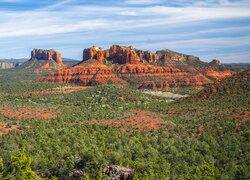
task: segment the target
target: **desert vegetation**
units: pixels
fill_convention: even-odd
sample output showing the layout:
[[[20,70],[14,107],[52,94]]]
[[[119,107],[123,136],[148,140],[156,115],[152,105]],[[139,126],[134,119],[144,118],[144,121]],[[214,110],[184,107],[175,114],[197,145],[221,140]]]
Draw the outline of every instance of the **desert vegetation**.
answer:
[[[101,85],[85,89],[78,88],[77,91],[66,93],[59,91],[55,93],[31,93],[41,91],[41,92],[70,86],[68,84],[24,81],[1,82],[0,89],[0,120],[1,124],[0,129],[1,134],[0,139],[0,174],[2,179],[63,179],[67,178],[98,179],[105,179],[109,177],[102,172],[107,166],[114,165],[125,167],[134,170],[131,179],[249,179],[249,104],[250,100],[249,87],[249,76],[243,76],[247,79],[240,81],[229,79],[228,83],[221,83],[225,88],[217,88],[219,95],[214,95],[198,101],[197,98],[203,97],[204,89],[199,96],[195,95],[170,103],[168,98],[150,95],[127,85]],[[230,95],[222,93],[231,82],[238,82],[246,88],[231,91]],[[38,114],[47,114],[46,119]],[[191,102],[192,97],[197,99]],[[188,89],[182,91],[187,93]]]

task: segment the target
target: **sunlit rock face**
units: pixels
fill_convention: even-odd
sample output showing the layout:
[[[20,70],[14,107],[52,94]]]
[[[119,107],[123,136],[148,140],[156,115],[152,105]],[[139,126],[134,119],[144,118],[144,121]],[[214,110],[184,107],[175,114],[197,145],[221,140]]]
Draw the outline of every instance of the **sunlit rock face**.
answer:
[[[109,51],[109,55],[108,59],[112,60],[114,62],[112,63],[125,64],[136,64],[140,63],[140,59],[138,55],[136,54],[136,50],[132,47],[128,47],[116,45],[114,45],[110,47]]]
[[[53,60],[59,64],[63,64],[62,61],[62,57],[60,53],[59,52],[52,49],[51,50],[37,49],[33,49],[31,52],[31,59],[42,60]]]
[[[89,48],[83,50],[83,61],[89,60],[91,59],[95,59],[99,61],[101,63],[102,63],[105,56],[107,57],[107,55],[106,55],[104,50],[101,48],[95,47],[97,46],[93,46]]]

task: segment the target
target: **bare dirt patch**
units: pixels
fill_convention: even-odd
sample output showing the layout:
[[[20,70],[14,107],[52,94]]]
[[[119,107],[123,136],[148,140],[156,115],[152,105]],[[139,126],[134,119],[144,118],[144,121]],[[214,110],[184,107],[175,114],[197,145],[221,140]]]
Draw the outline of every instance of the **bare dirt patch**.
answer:
[[[145,131],[149,131],[159,129],[165,122],[161,119],[161,115],[151,112],[147,111],[143,111],[133,110],[135,111],[131,111],[126,115],[128,116],[121,119],[117,119],[101,120],[88,122],[88,123],[93,124],[108,125],[112,125],[125,131],[128,132],[135,130]]]
[[[52,110],[45,108],[23,108],[19,107],[5,106],[0,106],[0,115],[3,115],[7,117],[15,117],[21,119],[26,118],[30,119],[34,118],[43,119],[49,119],[57,117],[58,111],[56,110]]]
[[[236,113],[233,115],[233,119],[235,120],[239,120],[248,121],[250,120],[250,110],[246,110],[240,113]]]
[[[90,86],[66,86],[62,87],[59,87],[51,89],[45,90],[45,91],[29,92],[25,92],[24,95],[38,95],[53,94],[67,94],[77,91],[84,90],[92,87]]]
[[[0,122],[0,136],[6,134],[7,134],[11,131],[13,130],[20,131],[19,127],[17,126],[19,125],[13,125],[9,126],[5,124],[1,124]]]

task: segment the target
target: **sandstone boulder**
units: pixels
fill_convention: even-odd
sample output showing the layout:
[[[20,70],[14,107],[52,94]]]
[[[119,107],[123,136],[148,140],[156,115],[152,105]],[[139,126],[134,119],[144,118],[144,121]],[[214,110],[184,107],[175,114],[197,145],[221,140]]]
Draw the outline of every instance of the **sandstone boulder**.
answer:
[[[131,169],[125,167],[114,165],[113,165],[106,167],[103,171],[103,173],[106,177],[107,175],[109,179],[114,180],[125,180],[132,179],[132,174],[133,176],[134,171],[135,170]]]

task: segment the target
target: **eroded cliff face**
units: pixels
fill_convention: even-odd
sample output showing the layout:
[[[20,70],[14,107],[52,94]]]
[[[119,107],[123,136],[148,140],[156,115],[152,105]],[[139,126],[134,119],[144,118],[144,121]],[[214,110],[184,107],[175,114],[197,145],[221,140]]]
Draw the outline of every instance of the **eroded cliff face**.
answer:
[[[168,90],[173,88],[190,87],[195,88],[200,90],[201,89],[206,85],[210,83],[212,83],[212,81],[205,76],[200,73],[196,74],[188,73],[186,71],[186,73],[168,74],[168,76],[165,75],[158,79],[146,81],[148,80],[146,80],[141,83],[139,83],[137,84],[137,88],[142,89],[161,90]]]
[[[50,50],[37,49],[33,49],[31,52],[31,56],[30,60],[24,63],[20,66],[20,68],[29,69],[35,69],[33,70],[37,73],[40,73],[46,71],[53,71],[66,68],[68,67],[64,64],[63,64],[61,55],[59,52],[52,49]]]
[[[60,69],[55,73],[53,73],[40,79],[41,81],[60,82],[68,83],[68,82],[86,85],[109,84],[107,83],[122,84],[131,83],[141,89],[166,90],[170,88],[177,88],[186,86],[193,87],[200,89],[204,86],[212,82],[213,81],[207,77],[212,77],[216,79],[231,75],[231,71],[225,71],[225,72],[207,69],[204,70],[204,67],[197,68],[197,66],[192,66],[185,63],[178,63],[176,62],[193,61],[199,61],[199,58],[194,56],[189,56],[167,50],[155,53],[148,51],[137,50],[130,46],[128,47],[116,45],[112,45],[109,50],[104,50],[95,46],[83,50],[83,62],[73,67]],[[160,61],[165,61],[168,62],[160,66],[161,65],[153,65]],[[104,60],[105,58],[108,62],[109,66],[105,65]]]
[[[201,80],[196,79],[192,77],[190,77],[187,82],[186,79],[180,78],[173,78],[169,80],[153,81],[144,81],[144,82],[137,85],[137,88],[140,89],[146,89],[158,91],[167,91],[171,89],[177,89],[183,87],[191,87],[196,89],[199,90],[203,89],[203,87],[207,84],[211,83],[211,81],[209,79],[208,82],[205,82]]]
[[[95,47],[97,46],[92,46],[92,47],[85,49],[84,48],[83,55],[83,61],[94,59],[98,60],[101,64],[103,62],[104,56],[105,58],[108,57],[105,51],[101,48]]]
[[[165,61],[171,61],[169,60],[174,61],[180,62],[191,61],[198,61],[200,60],[199,57],[194,56],[190,55],[187,55],[179,53],[166,49],[167,50],[160,50],[155,53],[159,56],[160,56],[160,60]]]
[[[39,81],[59,82],[70,83],[74,83],[84,85],[89,85],[110,84],[126,84],[126,82],[119,78],[112,72],[112,68],[102,64],[99,61],[95,60],[88,60],[76,66],[66,69],[59,70],[55,73],[53,73],[47,76],[42,77]]]
[[[160,56],[156,54],[149,51],[137,50],[136,51],[137,54],[141,60],[144,60],[150,63],[155,63],[160,60]]]
[[[226,70],[217,71],[213,69],[210,67],[206,68],[204,71],[205,75],[215,79],[217,80],[222,79],[226,77],[229,77],[233,75],[234,74],[236,73],[230,70],[224,69]]]
[[[136,64],[140,63],[140,59],[138,55],[136,54],[136,50],[132,47],[128,47],[116,45],[114,45],[110,47],[109,51],[109,55],[108,59],[113,61],[113,63],[124,64]]]
[[[116,70],[118,75],[121,77],[132,77],[130,76],[137,77],[149,77],[156,76],[161,77],[175,75],[185,75],[186,73],[186,72],[176,68],[167,67],[159,66],[148,65],[142,64],[130,65],[132,64],[128,64],[126,65],[122,65],[118,66]]]
[[[33,49],[31,52],[31,59],[34,60],[53,60],[58,64],[62,64],[60,65],[64,64],[62,62],[62,58],[60,53],[59,52],[52,49],[51,50],[37,49]]]
[[[8,69],[13,68],[19,66],[19,63],[9,62],[0,62],[0,69]]]

